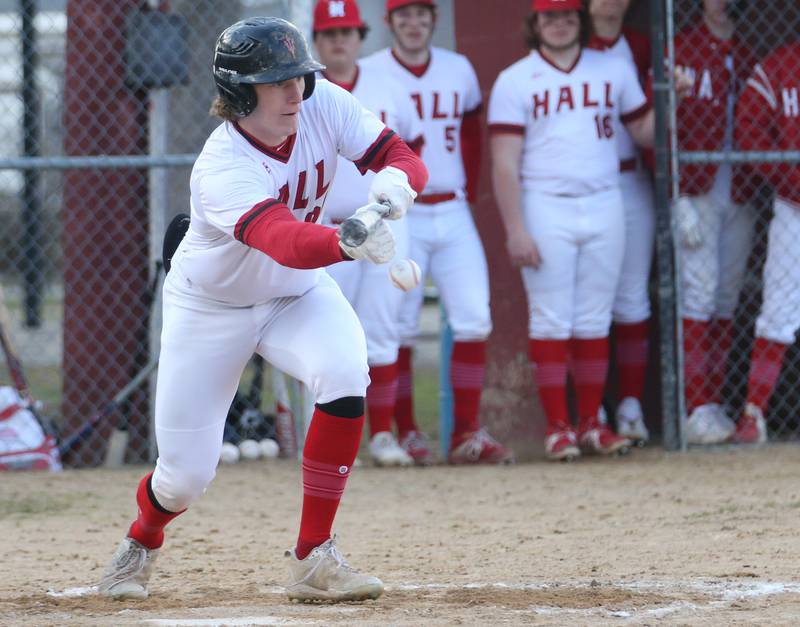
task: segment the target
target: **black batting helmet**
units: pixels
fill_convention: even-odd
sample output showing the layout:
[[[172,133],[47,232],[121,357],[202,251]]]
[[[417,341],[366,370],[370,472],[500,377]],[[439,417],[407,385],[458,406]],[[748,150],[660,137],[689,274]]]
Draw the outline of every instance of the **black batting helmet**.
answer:
[[[304,100],[312,95],[315,84],[315,72],[326,68],[311,57],[305,38],[294,25],[283,19],[272,17],[256,17],[239,21],[223,31],[216,42],[213,69],[215,83],[220,97],[232,107],[237,115],[244,117],[251,113],[256,105],[256,95],[252,84],[275,83],[301,76],[305,78]]]

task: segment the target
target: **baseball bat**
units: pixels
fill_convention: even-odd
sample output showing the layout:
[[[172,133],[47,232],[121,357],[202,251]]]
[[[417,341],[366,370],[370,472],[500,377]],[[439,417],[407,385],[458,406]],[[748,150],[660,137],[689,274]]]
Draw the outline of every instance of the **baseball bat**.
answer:
[[[15,388],[24,402],[26,407],[34,416],[46,435],[57,436],[57,432],[53,424],[49,419],[45,419],[38,411],[37,404],[32,397],[24,369],[9,335],[10,319],[5,302],[4,292],[0,286],[0,343],[6,359],[6,363]]]
[[[296,458],[298,451],[298,446],[296,426],[292,405],[286,381],[286,374],[273,367],[271,376],[273,392],[276,408],[276,435],[282,455],[289,458]]]
[[[340,239],[345,245],[354,248],[363,244],[375,228],[382,218],[386,217],[392,209],[384,203],[372,203],[357,210],[355,214],[348,218],[339,227]]]

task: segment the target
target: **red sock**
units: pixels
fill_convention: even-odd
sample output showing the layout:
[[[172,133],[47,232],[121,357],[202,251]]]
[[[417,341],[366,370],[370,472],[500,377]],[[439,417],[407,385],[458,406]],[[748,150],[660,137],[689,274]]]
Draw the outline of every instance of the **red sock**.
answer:
[[[707,398],[707,390],[706,381],[708,376],[709,336],[709,323],[705,321],[699,321],[683,318],[684,382],[686,400],[686,408],[688,413],[700,405],[710,402]]]
[[[336,512],[359,447],[364,418],[344,418],[331,415],[316,407],[305,441],[302,464],[303,486],[303,505],[296,554],[299,559],[303,559],[315,548],[329,539]]]
[[[616,364],[618,372],[619,386],[619,399],[633,397],[637,399],[642,398],[645,383],[649,346],[648,342],[649,320],[635,323],[615,323],[614,328],[616,352]]]
[[[484,378],[486,351],[486,341],[456,341],[453,345],[450,367],[450,378],[453,391],[454,411],[453,439],[463,434],[474,432],[479,429],[478,416]]]
[[[173,519],[184,512],[169,512],[158,504],[152,491],[151,482],[152,472],[142,478],[138,486],[136,497],[138,508],[138,517],[131,526],[128,533],[128,537],[132,538],[148,549],[156,549],[162,546],[164,539],[164,527]]]
[[[397,370],[397,389],[394,414],[400,440],[408,431],[418,431],[414,416],[413,399],[412,347],[401,346],[398,353]]]
[[[533,371],[533,378],[538,390],[539,398],[547,420],[548,432],[564,430],[570,428],[570,424],[566,399],[567,359],[568,353],[568,344],[566,340],[535,339],[529,339],[529,357]]]
[[[382,366],[370,366],[369,374],[371,382],[367,390],[366,399],[368,411],[370,432],[371,436],[383,431],[391,431],[392,416],[394,412],[398,385],[397,362]]]
[[[572,371],[576,392],[577,408],[579,419],[584,420],[597,417],[602,400],[608,368],[608,337],[590,339],[582,339],[572,338],[570,342],[570,348],[573,360]]]
[[[723,393],[728,355],[732,343],[733,333],[733,324],[731,319],[715,319],[709,322],[708,333],[709,337],[708,374],[706,378],[706,394],[707,402],[720,403],[723,397]]]
[[[757,337],[751,354],[751,366],[748,381],[748,389],[747,402],[755,404],[765,412],[773,390],[781,371],[784,356],[787,349],[787,345]]]

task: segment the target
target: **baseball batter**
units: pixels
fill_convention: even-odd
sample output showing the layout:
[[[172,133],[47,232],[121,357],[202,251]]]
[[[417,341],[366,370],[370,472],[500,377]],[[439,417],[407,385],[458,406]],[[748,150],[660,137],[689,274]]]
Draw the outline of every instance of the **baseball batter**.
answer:
[[[214,76],[219,95],[211,111],[225,121],[208,138],[191,174],[191,227],[176,253],[164,289],[163,329],[155,411],[155,431],[159,454],[155,470],[140,481],[136,497],[139,512],[100,583],[100,594],[118,598],[147,598],[147,584],[168,523],[202,495],[213,478],[219,460],[226,414],[247,361],[255,351],[277,368],[306,383],[317,401],[303,452],[303,502],[297,546],[286,553],[291,576],[287,589],[290,598],[304,600],[348,600],[378,597],[383,583],[348,566],[331,539],[331,526],[360,442],[368,375],[365,339],[357,317],[335,283],[320,268],[351,258],[383,263],[395,255],[392,233],[382,221],[358,249],[343,245],[334,229],[318,224],[340,153],[362,169],[377,171],[369,190],[369,199],[390,205],[392,219],[401,217],[428,179],[423,164],[400,139],[347,92],[314,76],[325,67],[311,59],[303,36],[292,24],[276,18],[254,18],[234,23],[220,35],[215,49]]]
[[[740,168],[725,164],[686,164],[680,168],[680,196],[674,204],[678,232],[677,242],[681,263],[681,302],[684,339],[685,394],[688,417],[686,425],[687,441],[699,444],[722,442],[730,436],[735,426],[722,407],[725,368],[733,331],[732,319],[741,288],[752,239],[755,215],[748,202],[748,185]],[[736,35],[730,0],[703,0],[703,13],[699,23],[677,34],[675,38],[675,62],[686,67],[693,82],[691,93],[681,102],[676,112],[678,143],[681,150],[719,150],[732,149],[736,100],[754,64],[753,52]]]
[[[648,288],[654,246],[655,218],[652,184],[635,143],[622,122],[616,118],[614,131],[620,162],[620,186],[625,214],[625,245],[622,268],[612,309],[613,329],[615,339],[619,402],[616,409],[616,424],[618,434],[643,444],[650,438],[645,423],[641,404],[647,368],[650,307]],[[641,82],[648,74],[650,68],[651,50],[649,38],[622,25],[631,0],[590,0],[589,9],[593,32],[587,47],[621,57],[635,65]]]
[[[402,292],[391,285],[386,266],[373,264],[365,261],[335,263],[327,269],[353,307],[361,322],[366,336],[370,381],[366,397],[370,432],[369,455],[378,466],[413,464],[413,458],[401,447],[391,430],[398,381],[397,362],[399,343],[399,320]],[[359,66],[357,60],[367,29],[355,0],[319,0],[314,11],[314,41],[321,62],[325,64],[324,77],[350,92],[357,100],[418,151],[423,141],[420,121],[407,95],[394,80],[373,68]],[[324,224],[335,225],[346,219],[367,195],[373,174],[362,175],[354,164],[340,156],[336,175],[327,196]],[[406,219],[391,222],[396,245],[396,259],[409,257],[409,237]]]
[[[773,186],[775,191],[774,216],[769,227],[767,257],[764,269],[763,303],[756,324],[756,338],[752,353],[746,407],[737,424],[734,440],[741,443],[762,443],[766,441],[766,423],[764,418],[770,397],[777,381],[787,347],[793,343],[800,325],[800,259],[798,244],[800,240],[800,164],[761,164],[757,169]],[[772,53],[756,66],[740,99],[737,114],[737,137],[741,148],[748,150],[800,150],[800,43],[795,42]]]
[[[530,54],[501,72],[492,90],[489,111],[494,190],[507,235],[507,248],[513,263],[521,267],[529,308],[529,354],[547,422],[545,449],[547,457],[555,460],[578,457],[580,450],[607,455],[625,450],[631,443],[598,419],[608,363],[608,332],[625,250],[625,214],[619,185],[618,120],[638,145],[651,145],[654,135],[654,116],[641,87],[634,66],[624,58],[584,48],[590,33],[589,18],[580,0],[534,0],[526,24]],[[571,357],[579,418],[577,434],[570,423],[565,392],[567,364]]]
[[[454,425],[448,460],[452,463],[503,463],[511,460],[511,451],[492,438],[479,424],[478,413],[484,377],[486,339],[491,331],[488,273],[483,249],[467,203],[474,195],[480,159],[480,126],[481,92],[474,69],[465,56],[430,45],[437,15],[434,0],[386,0],[387,22],[393,36],[393,47],[378,52],[365,60],[364,65],[387,75],[402,85],[411,100],[422,123],[425,142],[422,157],[430,173],[429,183],[407,216],[411,235],[410,256],[419,264],[423,277],[429,275],[439,291],[454,338],[451,366],[451,378],[454,400]],[[420,463],[430,462],[432,454],[414,421],[412,391],[411,348],[419,328],[419,317],[423,301],[423,289],[421,285],[406,295],[401,316],[400,380],[395,414],[403,447]]]

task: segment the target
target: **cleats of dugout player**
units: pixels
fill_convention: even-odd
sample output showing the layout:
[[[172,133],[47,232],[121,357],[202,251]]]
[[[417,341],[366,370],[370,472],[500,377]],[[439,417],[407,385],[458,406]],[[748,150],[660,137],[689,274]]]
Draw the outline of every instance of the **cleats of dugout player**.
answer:
[[[756,405],[752,403],[747,403],[743,414],[737,423],[735,432],[732,437],[733,442],[741,444],[764,444],[767,440],[767,434],[766,421],[760,408]]]
[[[620,436],[615,433],[606,425],[599,422],[598,418],[592,416],[592,418],[580,420],[578,442],[583,452],[587,453],[605,455],[620,455],[629,452],[632,443],[629,439]]]
[[[126,537],[120,543],[103,577],[97,586],[99,594],[117,599],[144,599],[148,597],[147,585],[151,575],[153,566],[158,554],[158,549],[148,549],[133,539]]]
[[[335,545],[335,537],[316,547],[303,561],[296,558],[295,550],[287,550],[285,554],[289,561],[291,580],[286,589],[290,599],[304,602],[309,601],[357,601],[369,599],[377,599],[383,592],[383,584],[378,578],[360,573],[349,566]]]
[[[449,464],[498,464],[513,463],[514,459],[513,451],[492,438],[484,428],[477,431],[454,436],[448,458]]]
[[[375,434],[371,439],[369,445],[369,454],[374,463],[378,466],[407,466],[415,463],[412,458],[398,443],[393,434],[387,431],[382,431]]]
[[[557,461],[566,461],[575,459],[579,457],[580,453],[575,432],[569,428],[565,428],[549,432],[545,439],[545,455],[547,459]]]
[[[435,464],[436,458],[429,444],[427,437],[422,432],[416,431],[409,431],[401,439],[400,445],[411,457],[416,465],[425,466]]]
[[[687,443],[705,445],[722,443],[728,440],[733,434],[736,428],[735,424],[728,418],[721,406],[715,403],[708,403],[695,408],[688,417],[685,424]]]
[[[619,436],[627,438],[640,445],[644,445],[649,439],[649,432],[644,422],[643,412],[639,400],[634,397],[626,397],[620,402],[615,413],[617,430]]]

